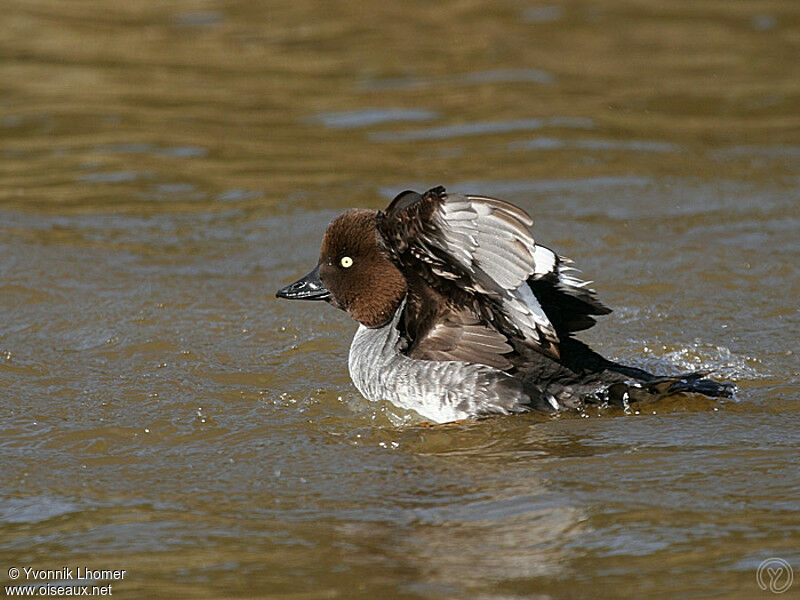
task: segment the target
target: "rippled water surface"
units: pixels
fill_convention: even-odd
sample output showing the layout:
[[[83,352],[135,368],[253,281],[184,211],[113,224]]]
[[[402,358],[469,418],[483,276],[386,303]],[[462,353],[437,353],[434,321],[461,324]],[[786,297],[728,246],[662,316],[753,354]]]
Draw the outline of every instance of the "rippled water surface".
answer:
[[[767,598],[756,582],[756,568],[768,557],[784,558],[800,577],[800,371],[797,343],[800,326],[800,6],[794,0],[667,2],[329,2],[6,0],[0,20],[0,581],[11,567],[127,569],[112,591],[122,598]],[[610,412],[552,420],[528,415],[428,430],[411,414],[363,400],[348,380],[346,354],[355,324],[332,307],[276,301],[274,291],[314,266],[324,226],[345,207],[384,207],[394,193],[435,185],[510,199],[534,215],[537,239],[574,258],[614,313],[580,336],[606,355],[660,372],[707,368],[740,388],[734,401],[677,398],[632,415]]]

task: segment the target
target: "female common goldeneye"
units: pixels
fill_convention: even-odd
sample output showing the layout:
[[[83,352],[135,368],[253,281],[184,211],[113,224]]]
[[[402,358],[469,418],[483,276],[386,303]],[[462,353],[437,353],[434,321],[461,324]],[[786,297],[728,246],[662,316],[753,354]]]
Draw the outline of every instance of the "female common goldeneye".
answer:
[[[368,400],[385,400],[439,423],[486,415],[579,409],[587,403],[624,405],[682,392],[695,392],[718,397],[732,396],[733,386],[704,379],[702,372],[664,378],[607,360],[571,335],[595,324],[595,316],[611,312],[577,276],[570,260],[535,242],[529,229],[533,220],[520,208],[493,198],[448,193],[438,186],[421,195],[409,190],[398,195],[385,211],[351,210],[333,220],[324,234],[318,265],[308,275],[276,292],[280,298],[324,301],[348,312],[359,324],[349,352],[349,371],[354,384]]]

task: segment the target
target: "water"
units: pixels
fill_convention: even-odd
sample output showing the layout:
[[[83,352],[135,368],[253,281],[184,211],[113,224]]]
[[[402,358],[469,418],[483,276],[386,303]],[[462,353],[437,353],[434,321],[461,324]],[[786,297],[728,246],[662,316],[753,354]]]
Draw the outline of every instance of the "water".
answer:
[[[71,2],[8,0],[0,17],[0,569],[2,581],[11,567],[127,569],[125,580],[109,582],[119,597],[464,598],[772,598],[757,587],[756,570],[764,559],[780,556],[800,571],[798,301],[800,294],[800,119],[799,6],[790,0],[761,3],[436,3],[400,8],[391,3]],[[355,324],[331,307],[276,301],[273,291],[313,267],[326,223],[346,207],[384,207],[395,192],[442,183],[454,190],[504,196],[533,214],[537,239],[574,258],[614,313],[580,336],[608,356],[660,372],[707,368],[740,387],[733,402],[677,398],[635,414],[607,413],[553,420],[528,415],[432,430],[417,427],[414,415],[360,398],[346,374],[346,352]]]

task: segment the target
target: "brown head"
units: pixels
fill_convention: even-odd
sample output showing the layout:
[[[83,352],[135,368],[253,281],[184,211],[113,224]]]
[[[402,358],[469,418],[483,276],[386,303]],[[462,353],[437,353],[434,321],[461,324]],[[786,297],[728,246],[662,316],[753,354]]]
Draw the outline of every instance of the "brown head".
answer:
[[[349,211],[339,216],[331,222],[324,235],[317,267],[305,277],[279,290],[276,296],[291,299],[326,300],[335,306],[347,311],[354,319],[368,327],[379,327],[389,321],[399,306],[406,292],[406,281],[402,274],[378,246],[375,218],[377,211],[359,209]]]

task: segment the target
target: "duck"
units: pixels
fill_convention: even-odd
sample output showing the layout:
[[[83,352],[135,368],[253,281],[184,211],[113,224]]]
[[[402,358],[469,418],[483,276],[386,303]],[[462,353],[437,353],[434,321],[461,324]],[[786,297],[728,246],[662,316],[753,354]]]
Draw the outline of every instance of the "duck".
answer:
[[[401,409],[414,411],[430,422],[441,423],[531,412],[558,413],[584,410],[591,405],[630,407],[632,403],[650,402],[676,394],[693,393],[722,398],[732,396],[736,386],[711,380],[704,371],[663,377],[604,358],[574,335],[595,325],[597,317],[611,313],[580,275],[573,261],[536,242],[531,231],[533,220],[523,209],[505,201],[485,196],[449,193],[440,185],[423,193],[407,190],[396,196],[385,210],[352,209],[336,217],[324,231],[318,263],[310,273],[277,291],[278,298],[325,302],[348,313],[359,325],[349,349],[348,368],[355,387],[369,401],[388,401]]]

